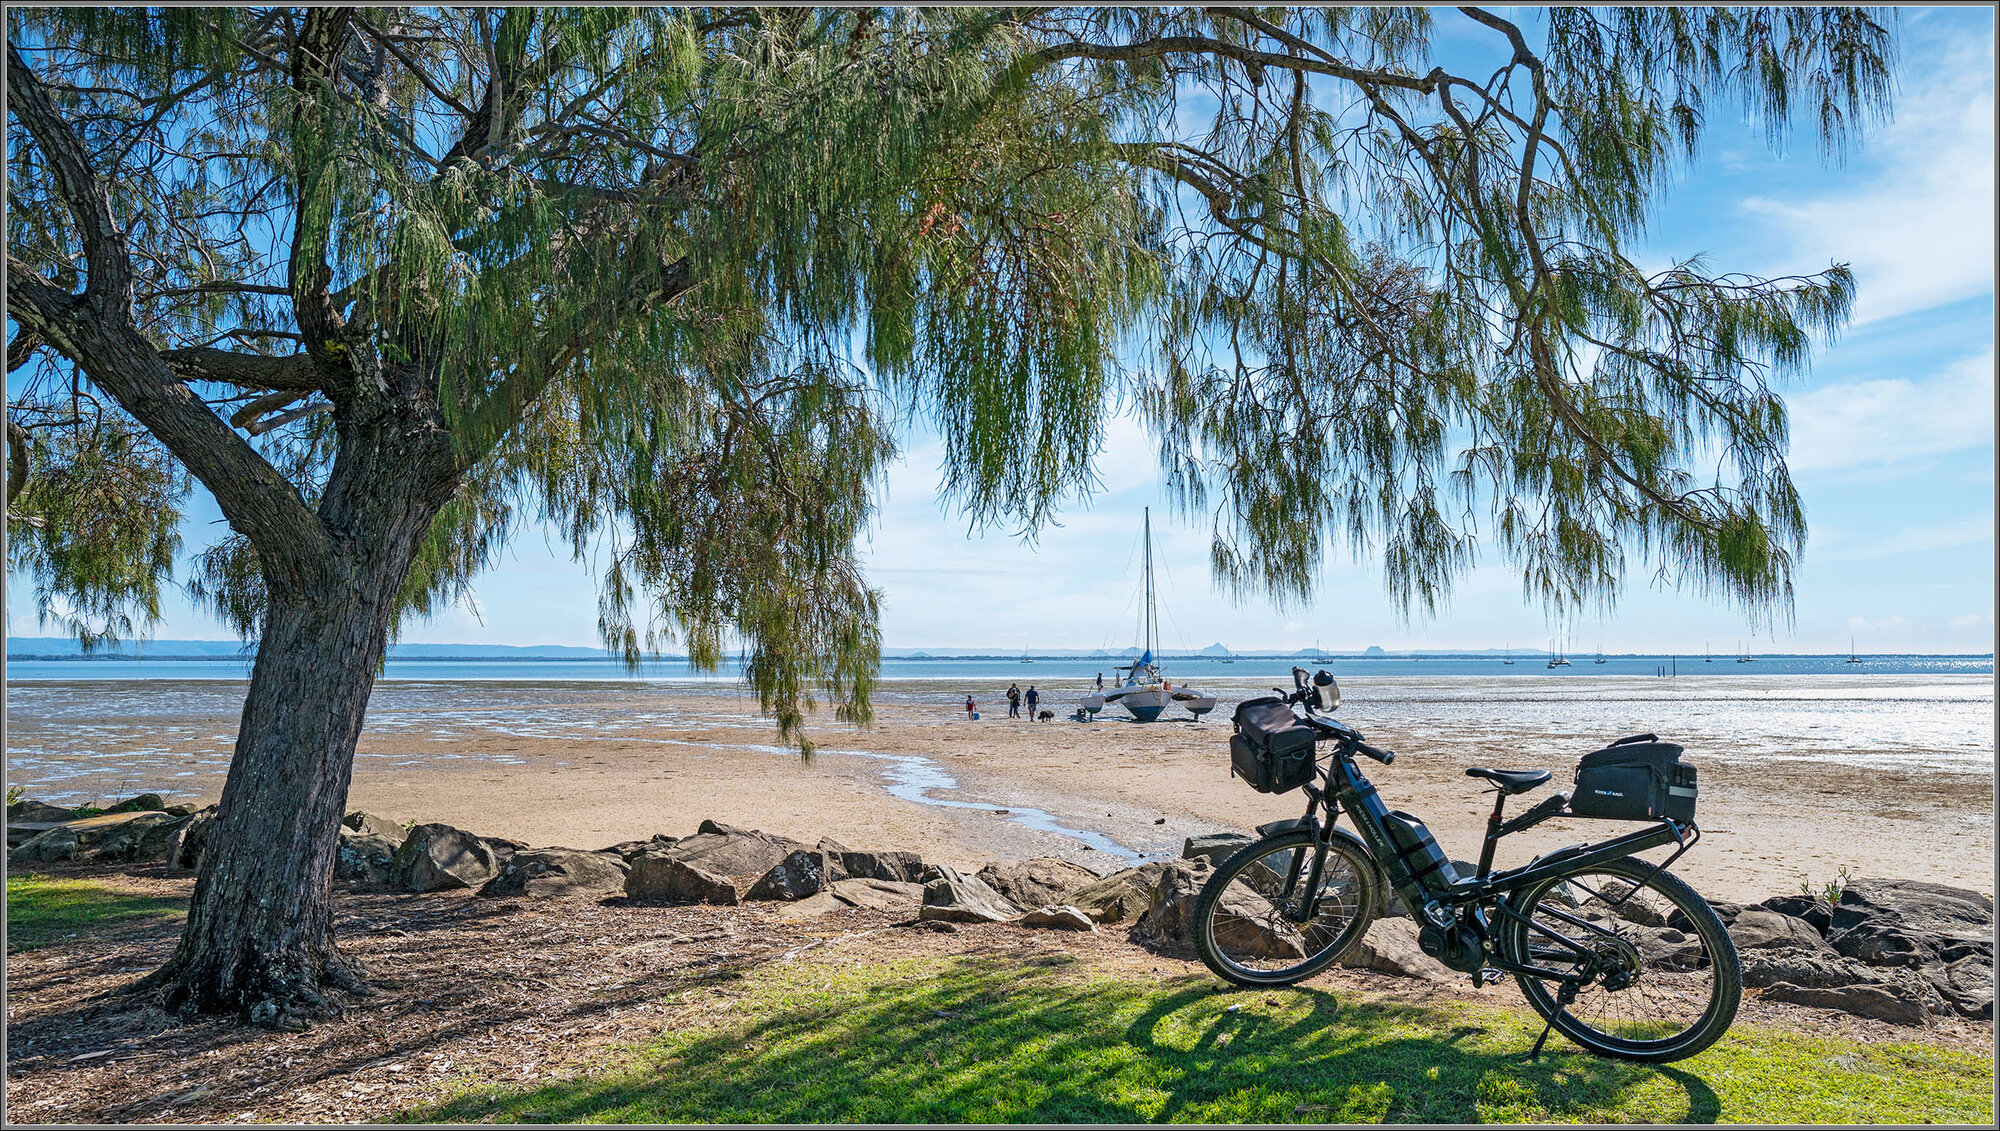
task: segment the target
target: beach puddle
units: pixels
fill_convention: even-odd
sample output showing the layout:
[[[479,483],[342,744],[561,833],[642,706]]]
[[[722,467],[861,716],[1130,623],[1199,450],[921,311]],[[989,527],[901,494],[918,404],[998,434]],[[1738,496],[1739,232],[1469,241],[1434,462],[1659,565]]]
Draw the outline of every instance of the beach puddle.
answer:
[[[935,792],[960,790],[957,780],[936,762],[923,756],[879,753],[873,751],[818,748],[815,756],[857,757],[887,763],[885,792],[901,800],[934,807],[983,812],[1031,829],[1076,840],[1094,850],[1113,857],[1132,867],[1144,861],[1146,854],[1132,849],[1099,832],[1065,826],[1055,815],[1033,807],[934,796]],[[797,751],[774,745],[745,744],[741,748],[797,758]]]

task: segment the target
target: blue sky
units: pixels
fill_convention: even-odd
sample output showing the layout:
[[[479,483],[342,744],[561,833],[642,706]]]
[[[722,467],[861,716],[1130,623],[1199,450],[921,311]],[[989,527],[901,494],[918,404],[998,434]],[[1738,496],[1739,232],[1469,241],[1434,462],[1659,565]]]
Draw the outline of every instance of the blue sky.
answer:
[[[1707,253],[1712,269],[1778,275],[1850,262],[1860,285],[1855,317],[1838,342],[1818,352],[1811,374],[1784,389],[1792,417],[1791,467],[1804,498],[1811,535],[1797,574],[1796,621],[1755,634],[1737,609],[1655,587],[1637,557],[1616,611],[1571,626],[1572,650],[1641,651],[1846,651],[1850,636],[1862,652],[1990,652],[1994,625],[1994,195],[1993,14],[1987,9],[1905,8],[1896,120],[1871,134],[1842,167],[1823,164],[1809,135],[1795,136],[1783,157],[1717,107],[1697,167],[1657,211],[1646,262]],[[888,647],[1116,648],[1135,642],[1141,509],[1152,506],[1165,646],[1361,648],[1543,646],[1554,631],[1543,612],[1524,601],[1518,576],[1492,556],[1458,584],[1452,605],[1435,618],[1403,620],[1387,596],[1378,559],[1335,551],[1307,608],[1231,602],[1209,585],[1206,532],[1169,514],[1149,440],[1134,420],[1114,423],[1099,462],[1104,489],[1029,546],[1001,531],[975,535],[936,502],[940,448],[917,437],[892,472],[864,557],[873,582],[885,592],[884,639]],[[596,593],[590,566],[571,562],[557,539],[529,533],[477,584],[474,604],[406,628],[405,641],[595,645]],[[173,595],[157,637],[225,638],[229,632]],[[37,635],[30,587],[9,578],[8,634]],[[184,537],[190,553],[214,539],[220,515],[205,497],[191,512]]]

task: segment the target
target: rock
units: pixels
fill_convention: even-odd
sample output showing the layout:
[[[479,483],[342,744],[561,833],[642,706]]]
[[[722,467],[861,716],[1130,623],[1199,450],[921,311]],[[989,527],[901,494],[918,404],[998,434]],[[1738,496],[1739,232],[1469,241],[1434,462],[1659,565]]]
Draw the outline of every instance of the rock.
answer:
[[[1782,949],[1831,952],[1832,948],[1806,920],[1759,908],[1740,911],[1728,929],[1739,951]]]
[[[831,890],[824,890],[786,906],[777,913],[779,918],[789,920],[805,919],[836,911],[849,910],[852,906],[834,895]]]
[[[928,867],[917,853],[906,851],[877,851],[851,850],[831,840],[822,840],[818,847],[839,859],[843,871],[850,877],[910,883],[926,883],[925,874]]]
[[[853,878],[834,882],[826,893],[852,907],[875,910],[907,910],[917,908],[923,900],[925,889],[921,884],[871,878]]]
[[[166,805],[162,811],[172,816],[188,816],[197,811],[197,806],[183,804]]]
[[[118,802],[105,808],[104,813],[109,814],[140,812],[155,812],[165,810],[165,801],[161,795],[154,793],[144,793],[123,801]]]
[[[1973,891],[1914,880],[1856,880],[1849,883],[1832,912],[1828,940],[1839,953],[1875,966],[1918,966],[1976,956],[1992,961],[1993,901]]]
[[[1601,911],[1625,922],[1640,926],[1660,928],[1668,926],[1665,916],[1648,902],[1648,896],[1642,895],[1627,899],[1622,897],[1632,890],[1632,885],[1617,881],[1610,881],[1598,886],[1597,895],[1586,898],[1580,906],[1587,912]]]
[[[1950,963],[1925,969],[1923,975],[1952,1010],[1962,1016],[1991,1022],[1994,1016],[1995,970],[1992,964],[1976,956],[1968,955]]]
[[[1379,919],[1369,925],[1368,929],[1346,954],[1337,960],[1337,964],[1348,968],[1368,970],[1433,982],[1451,980],[1453,972],[1437,960],[1423,953],[1417,942],[1418,926],[1411,919]]]
[[[380,836],[395,841],[398,845],[409,836],[409,825],[379,815],[356,810],[346,814],[341,824],[344,829],[359,833]]]
[[[1908,1025],[1922,1025],[1925,1021],[1925,1010],[1921,1001],[1899,993],[1891,986],[1869,983],[1824,988],[1804,987],[1785,982],[1778,982],[1762,990],[1765,1000],[1840,1010],[1857,1015]]]
[[[1068,902],[1084,911],[1095,921],[1101,924],[1133,921],[1150,909],[1153,891],[1161,874],[1167,867],[1166,862],[1157,861],[1116,873],[1071,892]]]
[[[1822,898],[1804,895],[1770,897],[1757,906],[1780,914],[1803,920],[1813,927],[1823,937],[1831,931],[1832,905]]]
[[[480,896],[522,896],[541,898],[583,895],[609,895],[623,893],[626,889],[628,866],[613,854],[558,848],[543,848],[516,852],[505,861],[499,872],[479,890]]]
[[[1746,907],[1742,904],[1719,900],[1707,900],[1711,908],[1725,927],[1730,926]],[[1692,922],[1676,907],[1667,914],[1665,921],[1667,927],[1690,932],[1694,930]]]
[[[10,825],[16,822],[46,822],[61,823],[79,819],[79,814],[73,809],[67,809],[32,800],[23,800],[7,806],[7,820]]]
[[[1018,921],[1022,926],[1040,927],[1094,932],[1098,929],[1089,916],[1080,909],[1069,905],[1052,905],[1038,908],[1023,915]]]
[[[789,853],[760,877],[745,895],[746,899],[795,901],[816,894],[838,879],[845,878],[837,858],[817,850],[800,849]]]
[[[793,852],[807,849],[801,842],[755,830],[743,830],[705,820],[698,834],[675,843],[663,851],[666,855],[716,876],[743,877],[750,882],[767,872]]]
[[[1065,903],[1071,892],[1099,880],[1097,873],[1078,865],[1054,858],[1035,858],[1023,861],[990,863],[979,871],[978,878],[1013,903],[1022,907],[1037,907]]]
[[[209,805],[190,814],[189,820],[178,827],[169,841],[165,862],[171,867],[192,869],[199,866],[202,851],[216,824],[219,805]]]
[[[1193,933],[1195,903],[1212,872],[1205,859],[1199,861],[1175,860],[1166,862],[1156,879],[1147,910],[1135,925],[1135,931],[1156,941],[1190,947],[1194,945]]]
[[[959,922],[1002,922],[1017,918],[1022,911],[977,877],[966,877],[947,867],[940,866],[944,874],[925,886],[918,917],[922,920],[941,920]]]
[[[9,858],[12,863],[45,863],[95,858],[102,854],[108,859],[129,859],[147,830],[159,824],[181,820],[156,811],[135,811],[78,819],[48,829],[14,849]]]
[[[662,834],[656,834],[648,840],[622,842],[599,851],[617,855],[628,864],[638,855],[648,850],[663,851],[674,846],[682,839]]]
[[[1185,838],[1182,855],[1184,859],[1206,858],[1211,866],[1217,866],[1245,845],[1251,843],[1255,839],[1246,834],[1235,832],[1215,832]]]
[[[1305,956],[1305,943],[1294,924],[1283,917],[1269,899],[1240,882],[1225,890],[1213,928],[1218,947],[1230,956],[1296,960]]]
[[[393,858],[389,882],[411,891],[424,892],[480,886],[498,874],[506,859],[513,854],[515,843],[493,838],[483,838],[442,823],[425,823],[413,827]]]
[[[137,863],[166,863],[174,851],[174,839],[181,829],[192,821],[192,815],[177,815],[162,811],[156,814],[147,814],[161,818],[140,828],[121,849],[118,857]]]
[[[1880,972],[1868,969],[1831,953],[1780,950],[1742,953],[1743,983],[1750,987],[1766,987],[1782,982],[1809,988],[1829,988],[1882,980]]]
[[[671,854],[672,850],[657,852],[650,850],[632,858],[624,889],[628,898],[647,901],[692,902],[731,905],[739,904],[741,894],[730,877],[708,871],[700,865],[687,862]]]
[[[339,834],[334,871],[334,878],[347,881],[387,884],[393,874],[395,857],[403,841],[369,832],[360,832],[343,826]]]

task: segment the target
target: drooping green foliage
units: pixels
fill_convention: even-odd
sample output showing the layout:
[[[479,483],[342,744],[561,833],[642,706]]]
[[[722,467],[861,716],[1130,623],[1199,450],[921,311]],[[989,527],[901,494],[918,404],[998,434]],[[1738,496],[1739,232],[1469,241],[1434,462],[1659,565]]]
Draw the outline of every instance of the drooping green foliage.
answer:
[[[816,694],[865,719],[877,651],[877,602],[853,550],[900,429],[915,423],[944,437],[947,491],[973,521],[1031,533],[1088,490],[1105,419],[1129,402],[1147,413],[1178,500],[1213,521],[1215,573],[1241,594],[1306,595],[1329,543],[1382,554],[1391,594],[1405,608],[1438,609],[1483,545],[1519,565],[1528,594],[1556,610],[1613,598],[1634,563],[1762,613],[1786,609],[1804,514],[1784,467],[1784,408],[1774,389],[1847,314],[1853,287],[1844,267],[1796,280],[1713,275],[1699,257],[1649,273],[1627,248],[1715,115],[1741,112],[1779,142],[1804,118],[1831,156],[1886,107],[1893,43],[1882,16],[1863,9],[1556,8],[1518,25],[1478,9],[280,9],[12,9],[8,36],[79,140],[130,249],[133,320],[165,360],[323,515],[342,468],[361,466],[363,425],[393,410],[451,441],[450,493],[408,568],[398,619],[456,600],[523,525],[545,519],[603,569],[601,635],[621,655],[677,645],[706,665],[741,647],[760,697],[791,734]],[[43,521],[17,530],[15,561],[77,612],[79,633],[143,631],[172,548],[124,533],[82,541],[45,457],[15,509]],[[82,287],[85,233],[43,147],[24,133],[10,152],[10,264],[64,292]],[[245,529],[201,556],[190,591],[250,635],[267,600],[258,535]],[[1436,66],[1432,22],[1448,18],[1487,38],[1491,64],[1464,78]],[[22,322],[9,355],[49,387],[93,376]],[[183,481],[130,474],[117,492],[161,532],[175,529]]]

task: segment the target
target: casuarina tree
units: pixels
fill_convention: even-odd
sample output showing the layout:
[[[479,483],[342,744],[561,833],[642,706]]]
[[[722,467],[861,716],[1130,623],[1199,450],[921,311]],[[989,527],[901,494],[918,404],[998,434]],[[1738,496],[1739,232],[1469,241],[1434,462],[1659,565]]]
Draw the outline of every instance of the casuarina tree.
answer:
[[[1552,609],[1615,596],[1632,554],[1673,580],[1765,612],[1784,609],[1804,531],[1775,383],[1846,317],[1853,286],[1845,268],[1780,280],[1714,272],[1697,257],[1648,270],[1629,247],[1714,116],[1760,124],[1777,144],[1805,117],[1830,157],[1887,105],[1892,41],[1881,16],[1861,9],[1554,9],[1519,24],[1482,10],[1336,9],[12,9],[9,16],[9,564],[33,577],[44,612],[89,644],[146,629],[176,568],[182,508],[198,484],[229,522],[179,583],[258,644],[233,760],[178,951],[145,985],[169,1003],[296,1027],[366,984],[333,943],[328,888],[367,695],[398,625],[457,598],[523,523],[548,522],[603,565],[600,631],[627,658],[671,643],[709,667],[739,646],[765,709],[792,739],[817,699],[865,722],[877,657],[876,602],[854,553],[900,428],[919,423],[944,436],[947,492],[974,521],[1031,533],[1089,488],[1104,421],[1131,405],[1151,421],[1175,498],[1213,524],[1217,577],[1244,592],[1303,594],[1330,538],[1377,550],[1403,607],[1439,608],[1484,530]],[[1437,65],[1432,20],[1456,19],[1488,43],[1454,50],[1467,74]]]

